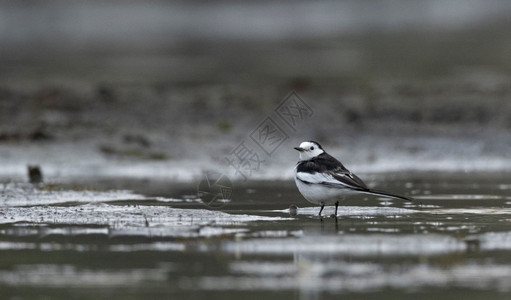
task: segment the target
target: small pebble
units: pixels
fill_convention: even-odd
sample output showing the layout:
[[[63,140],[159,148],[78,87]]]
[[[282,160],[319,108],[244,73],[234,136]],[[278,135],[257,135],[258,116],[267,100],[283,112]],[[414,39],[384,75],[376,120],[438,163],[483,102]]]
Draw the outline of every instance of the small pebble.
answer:
[[[298,209],[296,205],[291,205],[289,208],[289,212],[290,216],[294,217],[297,216],[297,211]]]

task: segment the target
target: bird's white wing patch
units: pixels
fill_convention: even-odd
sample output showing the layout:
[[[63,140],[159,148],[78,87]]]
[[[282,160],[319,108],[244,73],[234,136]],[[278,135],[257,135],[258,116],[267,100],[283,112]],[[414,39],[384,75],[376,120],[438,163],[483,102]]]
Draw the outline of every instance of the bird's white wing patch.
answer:
[[[333,187],[337,186],[340,187],[344,187],[353,188],[353,186],[345,182],[340,181],[335,178],[330,174],[320,173],[315,173],[297,172],[296,177],[300,180],[306,183],[316,184],[320,184],[329,185]]]
[[[299,180],[304,182],[307,183],[311,183],[318,184],[324,181],[324,176],[319,173],[311,173],[301,172],[297,172],[296,176]]]

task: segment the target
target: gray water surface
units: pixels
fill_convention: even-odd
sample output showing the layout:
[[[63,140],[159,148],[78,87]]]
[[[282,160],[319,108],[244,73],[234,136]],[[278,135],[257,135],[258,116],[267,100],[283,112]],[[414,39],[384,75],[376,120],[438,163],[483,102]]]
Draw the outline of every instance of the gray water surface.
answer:
[[[170,184],[166,182],[128,180],[100,180],[93,182],[34,187],[25,183],[5,182],[0,185],[0,295],[2,299],[22,298],[83,299],[130,299],[134,298],[211,299],[287,299],[352,298],[377,299],[422,298],[507,299],[511,293],[511,175],[503,173],[466,174],[411,173],[407,174],[366,174],[363,179],[377,188],[413,196],[417,201],[412,203],[367,196],[350,198],[340,207],[337,221],[331,216],[334,207],[326,207],[322,221],[317,216],[319,207],[309,205],[298,193],[292,181],[252,181],[233,184],[232,198],[214,207],[204,204],[196,195],[196,184]],[[296,216],[289,208],[297,205]]]

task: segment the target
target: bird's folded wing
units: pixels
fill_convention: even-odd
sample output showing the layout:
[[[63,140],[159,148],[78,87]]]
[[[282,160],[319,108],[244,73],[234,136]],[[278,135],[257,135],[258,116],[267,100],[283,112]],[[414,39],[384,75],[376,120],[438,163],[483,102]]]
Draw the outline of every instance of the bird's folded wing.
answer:
[[[332,170],[324,173],[315,172],[317,173],[298,172],[296,175],[299,180],[306,183],[315,184],[320,184],[325,185],[330,187],[341,188],[347,188],[359,190],[367,190],[367,187],[360,178],[348,171],[344,170],[339,170],[337,173],[336,170]]]

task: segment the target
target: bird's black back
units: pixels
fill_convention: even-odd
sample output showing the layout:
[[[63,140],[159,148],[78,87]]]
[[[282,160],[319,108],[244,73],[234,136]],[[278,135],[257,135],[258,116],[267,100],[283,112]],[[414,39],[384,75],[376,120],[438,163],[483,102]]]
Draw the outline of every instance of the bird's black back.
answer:
[[[373,190],[369,189],[361,179],[344,167],[342,163],[327,153],[325,152],[307,161],[300,161],[297,166],[296,171],[314,174],[315,173],[325,173],[330,175],[345,186],[348,186],[352,189],[360,191],[365,193],[402,199],[409,201],[413,200],[413,199],[406,197],[389,193],[388,192]],[[325,182],[323,183],[319,183],[329,186],[337,186],[329,182]],[[302,182],[309,183],[304,181]]]
[[[297,171],[300,172],[314,173],[319,172],[323,172],[336,170],[343,171],[348,171],[343,165],[342,163],[327,153],[325,152],[307,161],[300,161],[297,166]]]
[[[346,184],[351,186],[351,188],[359,190],[369,190],[365,184],[361,179],[346,168],[344,166],[342,163],[327,153],[325,152],[307,161],[302,161],[298,163],[297,168],[297,172],[314,173],[324,173],[332,175],[335,179]]]

